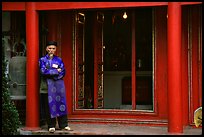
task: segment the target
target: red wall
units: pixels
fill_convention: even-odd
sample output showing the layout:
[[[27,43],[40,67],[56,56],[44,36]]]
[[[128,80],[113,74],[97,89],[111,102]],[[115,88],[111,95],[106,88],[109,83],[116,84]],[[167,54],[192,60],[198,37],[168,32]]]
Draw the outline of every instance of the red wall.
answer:
[[[155,38],[156,36],[155,43],[156,48],[155,53],[155,91],[156,95],[155,98],[157,103],[156,105],[158,108],[158,114],[161,119],[167,119],[167,113],[168,115],[167,108],[167,8],[165,7],[159,7],[161,8],[156,8],[155,19]]]
[[[199,48],[199,44],[203,43],[202,42],[202,32],[201,21],[202,17],[201,12],[202,14],[202,10],[201,6],[198,5],[198,6],[192,8],[191,12],[190,33],[193,35],[190,35],[190,41],[192,45],[193,46],[189,49],[192,53],[192,58],[190,63],[192,64],[191,68],[191,74],[190,79],[191,77],[190,89],[191,87],[190,96],[190,102],[191,100],[190,108],[191,114],[199,107],[202,106],[202,83],[200,83],[202,75],[201,76],[202,68],[199,66],[202,66],[201,57],[202,59],[201,51],[200,53],[201,48]],[[191,120],[193,119],[193,115],[191,115],[190,116]],[[201,44],[200,46],[202,46]],[[192,121],[191,122],[192,124]]]
[[[60,14],[61,32],[61,55],[65,65],[66,69],[66,75],[64,79],[66,87],[67,99],[68,109],[68,113],[70,114],[72,113],[73,99],[73,84],[72,80],[73,76],[73,64],[72,59],[73,61],[73,55],[72,51],[73,51],[72,47],[73,43],[72,34],[73,30],[72,19],[72,14],[71,16],[70,12],[61,12]]]
[[[188,40],[188,19],[189,17],[188,12],[188,8],[184,7],[182,11],[182,41],[181,60],[182,64],[181,68],[182,70],[181,75],[182,79],[181,83],[182,89],[183,111],[183,123],[184,125],[188,125],[189,117],[189,101],[188,97],[189,98],[188,94],[189,90],[188,85],[188,43],[189,45]]]

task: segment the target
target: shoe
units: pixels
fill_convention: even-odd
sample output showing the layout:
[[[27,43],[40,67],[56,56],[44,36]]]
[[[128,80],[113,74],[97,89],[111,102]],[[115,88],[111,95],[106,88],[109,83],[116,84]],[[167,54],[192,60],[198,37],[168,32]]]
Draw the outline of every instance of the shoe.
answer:
[[[56,132],[55,131],[55,128],[53,127],[54,128],[49,128],[49,132],[52,133]]]
[[[71,128],[68,126],[67,126],[63,129],[70,131],[71,131]]]

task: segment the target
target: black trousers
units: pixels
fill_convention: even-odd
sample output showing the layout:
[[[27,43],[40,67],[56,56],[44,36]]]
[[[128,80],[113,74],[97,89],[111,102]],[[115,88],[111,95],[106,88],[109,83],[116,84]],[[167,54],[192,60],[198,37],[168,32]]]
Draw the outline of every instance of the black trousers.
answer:
[[[48,128],[48,129],[56,126],[56,118],[51,118],[49,110],[48,99],[48,94],[46,93],[41,93],[40,96],[40,105],[41,119],[45,118],[47,122]],[[63,129],[64,128],[67,126],[68,126],[68,122],[67,115],[62,115],[64,116],[57,117],[59,128]]]

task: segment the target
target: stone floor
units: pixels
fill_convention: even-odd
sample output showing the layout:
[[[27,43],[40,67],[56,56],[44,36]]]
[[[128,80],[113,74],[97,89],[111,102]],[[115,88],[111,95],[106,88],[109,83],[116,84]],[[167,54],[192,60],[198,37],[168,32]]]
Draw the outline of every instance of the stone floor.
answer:
[[[26,131],[23,127],[19,129],[20,134],[23,135],[202,135],[202,128],[198,128],[187,126],[189,127],[185,127],[184,126],[183,133],[169,133],[168,131],[168,127],[164,126],[135,126],[119,124],[86,124],[74,123],[70,123],[69,126],[71,127],[72,131],[67,131],[56,129],[57,130],[53,133],[49,133],[46,126],[41,127],[40,129],[31,131],[27,130]]]

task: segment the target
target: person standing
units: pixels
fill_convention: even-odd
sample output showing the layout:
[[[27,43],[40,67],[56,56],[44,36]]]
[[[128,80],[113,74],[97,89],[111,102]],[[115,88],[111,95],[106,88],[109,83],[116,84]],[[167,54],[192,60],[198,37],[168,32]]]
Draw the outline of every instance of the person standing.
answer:
[[[71,130],[69,126],[68,127],[67,110],[65,87],[63,78],[65,75],[65,67],[63,62],[61,58],[55,55],[55,54],[57,47],[57,42],[55,41],[48,41],[46,45],[46,48],[47,54],[39,59],[39,64],[41,77],[40,92],[44,92],[44,94],[42,94],[43,99],[42,99],[45,106],[47,106],[46,110],[45,111],[46,115],[46,119],[48,126],[48,131],[52,133],[56,132],[55,131],[56,119],[58,120],[58,124],[60,129]]]

